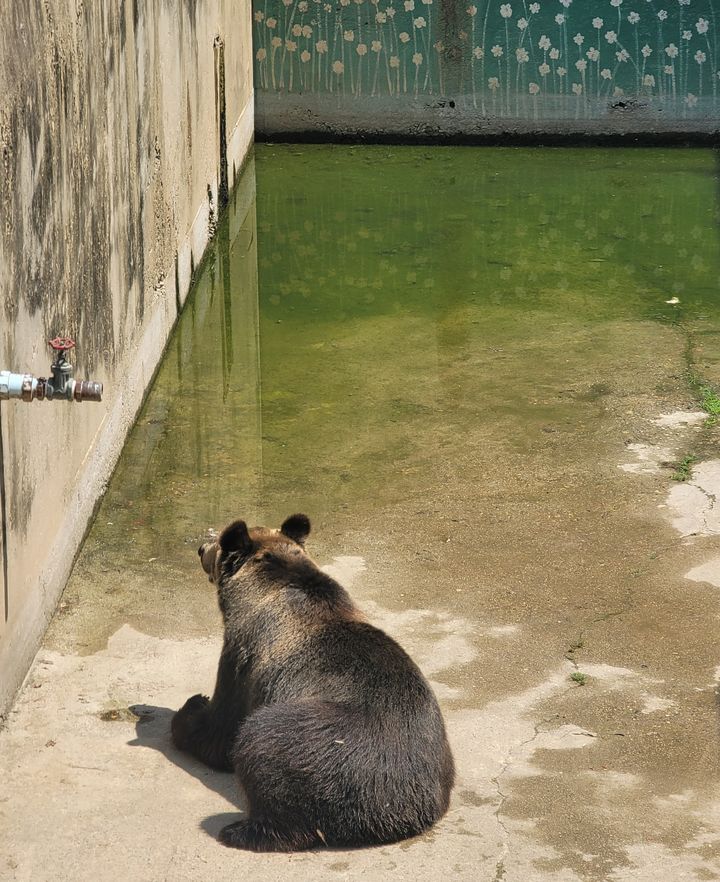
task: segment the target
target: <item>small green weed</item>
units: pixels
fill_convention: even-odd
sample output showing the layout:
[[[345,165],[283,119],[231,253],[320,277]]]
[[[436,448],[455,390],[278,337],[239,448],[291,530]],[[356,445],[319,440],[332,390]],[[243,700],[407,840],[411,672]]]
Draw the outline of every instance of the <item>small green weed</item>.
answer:
[[[582,686],[586,685],[588,678],[586,674],[577,671],[570,675],[570,679],[578,685]]]
[[[712,417],[717,418],[720,414],[720,398],[710,386],[702,386],[699,391],[701,396],[701,403],[704,410]]]
[[[693,464],[699,459],[694,455],[691,454],[684,457],[680,462],[676,464],[674,473],[670,476],[672,480],[680,482],[685,482],[691,477]]]

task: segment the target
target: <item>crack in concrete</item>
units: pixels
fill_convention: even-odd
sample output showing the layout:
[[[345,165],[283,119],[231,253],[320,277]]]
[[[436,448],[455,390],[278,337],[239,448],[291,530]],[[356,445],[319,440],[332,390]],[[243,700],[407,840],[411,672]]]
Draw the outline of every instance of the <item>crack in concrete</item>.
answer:
[[[548,721],[543,720],[533,726],[534,731],[532,736],[512,748],[501,762],[501,768],[497,775],[493,776],[491,780],[495,787],[499,798],[499,802],[493,814],[497,824],[501,831],[502,846],[500,854],[496,863],[496,869],[493,882],[502,882],[506,872],[505,861],[509,853],[510,831],[501,816],[504,806],[510,796],[502,790],[500,780],[507,772],[514,760],[514,754],[533,742],[537,739],[540,733],[540,727]]]

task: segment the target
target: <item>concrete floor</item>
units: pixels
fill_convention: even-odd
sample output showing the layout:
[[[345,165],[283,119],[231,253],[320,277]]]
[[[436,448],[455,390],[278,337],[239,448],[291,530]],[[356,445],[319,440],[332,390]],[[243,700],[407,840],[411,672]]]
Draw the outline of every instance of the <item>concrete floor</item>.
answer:
[[[355,592],[370,617],[397,637],[419,661],[443,703],[459,771],[451,811],[431,834],[399,845],[362,851],[261,856],[224,849],[213,837],[243,807],[232,776],[210,771],[172,749],[168,733],[170,715],[194,690],[212,688],[219,636],[184,637],[181,618],[175,618],[177,638],[149,636],[128,625],[119,626],[102,649],[86,654],[58,649],[78,627],[61,611],[0,736],[2,847],[0,878],[26,882],[49,880],[217,880],[235,877],[263,880],[380,879],[551,881],[720,879],[720,811],[716,690],[720,661],[717,637],[720,533],[720,461],[706,461],[689,484],[670,484],[658,465],[701,430],[702,413],[680,411],[646,420],[641,442],[608,452],[603,468],[626,488],[641,516],[614,559],[607,554],[607,540],[575,527],[565,541],[576,547],[575,591],[561,596],[546,591],[555,578],[526,564],[512,574],[495,574],[491,553],[481,575],[459,565],[448,572],[438,602],[424,607],[404,606],[403,591],[387,602],[387,585],[409,586],[415,566],[400,572],[410,555],[432,559],[468,542],[468,526],[446,514],[441,535],[431,530],[424,551],[404,546],[391,557],[389,539],[352,537],[368,556],[337,556],[327,567]],[[556,515],[548,501],[538,500],[526,524],[538,542]],[[601,577],[622,571],[618,596],[602,594]],[[197,593],[211,609],[212,590],[197,572]],[[496,586],[477,608],[477,583]],[[588,676],[584,687],[569,680],[576,670]],[[516,538],[516,554],[522,555],[523,536]],[[166,605],[161,613],[174,618],[177,612]],[[540,608],[531,599],[536,593],[544,596]],[[567,565],[558,552],[557,571]]]

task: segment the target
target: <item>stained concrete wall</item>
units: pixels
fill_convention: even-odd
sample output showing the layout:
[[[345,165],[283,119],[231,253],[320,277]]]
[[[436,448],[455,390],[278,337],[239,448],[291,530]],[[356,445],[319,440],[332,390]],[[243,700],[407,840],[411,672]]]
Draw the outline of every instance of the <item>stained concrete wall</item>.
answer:
[[[633,134],[670,137],[697,136],[706,138],[720,130],[720,21],[715,0],[671,0],[654,3],[637,0],[385,0],[252,0],[255,49],[256,129],[264,137],[315,135],[333,139],[348,137],[475,141],[520,136],[600,136]]]
[[[158,363],[216,220],[218,206],[244,161],[253,132],[251,35],[249,0],[139,0],[65,3],[60,0],[0,0],[0,368],[46,375],[50,359],[46,339],[61,333],[77,339],[76,376],[94,378],[106,384],[102,404],[2,402],[0,415],[3,529],[0,533],[0,714],[7,706],[26,671],[63,588],[85,530]]]

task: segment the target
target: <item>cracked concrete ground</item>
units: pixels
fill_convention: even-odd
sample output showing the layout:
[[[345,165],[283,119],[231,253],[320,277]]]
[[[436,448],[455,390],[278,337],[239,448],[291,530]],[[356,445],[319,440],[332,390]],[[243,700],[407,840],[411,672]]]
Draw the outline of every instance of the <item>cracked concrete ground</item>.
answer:
[[[467,301],[404,313],[298,317],[261,290],[260,318],[251,299],[222,301],[223,277],[245,292],[252,287],[253,213],[232,220],[229,251],[207,267],[90,533],[47,639],[0,736],[0,878],[21,882],[96,880],[334,880],[480,880],[490,882],[654,882],[720,879],[720,770],[718,720],[720,585],[717,434],[686,381],[689,348],[698,374],[718,384],[718,329],[706,315],[691,326],[630,315],[619,306],[590,321],[591,302],[568,300],[520,310]],[[366,850],[259,856],[225,849],[214,839],[220,827],[244,810],[232,776],[210,771],[172,749],[168,719],[191,693],[211,690],[221,641],[213,591],[199,570],[195,548],[207,529],[237,516],[275,525],[292,510],[306,510],[314,520],[309,552],[347,586],[370,619],[398,638],[425,671],[441,702],[459,771],[450,811],[430,834],[398,845]],[[688,454],[698,456],[686,482],[672,479]],[[666,291],[646,294],[664,305]]]

